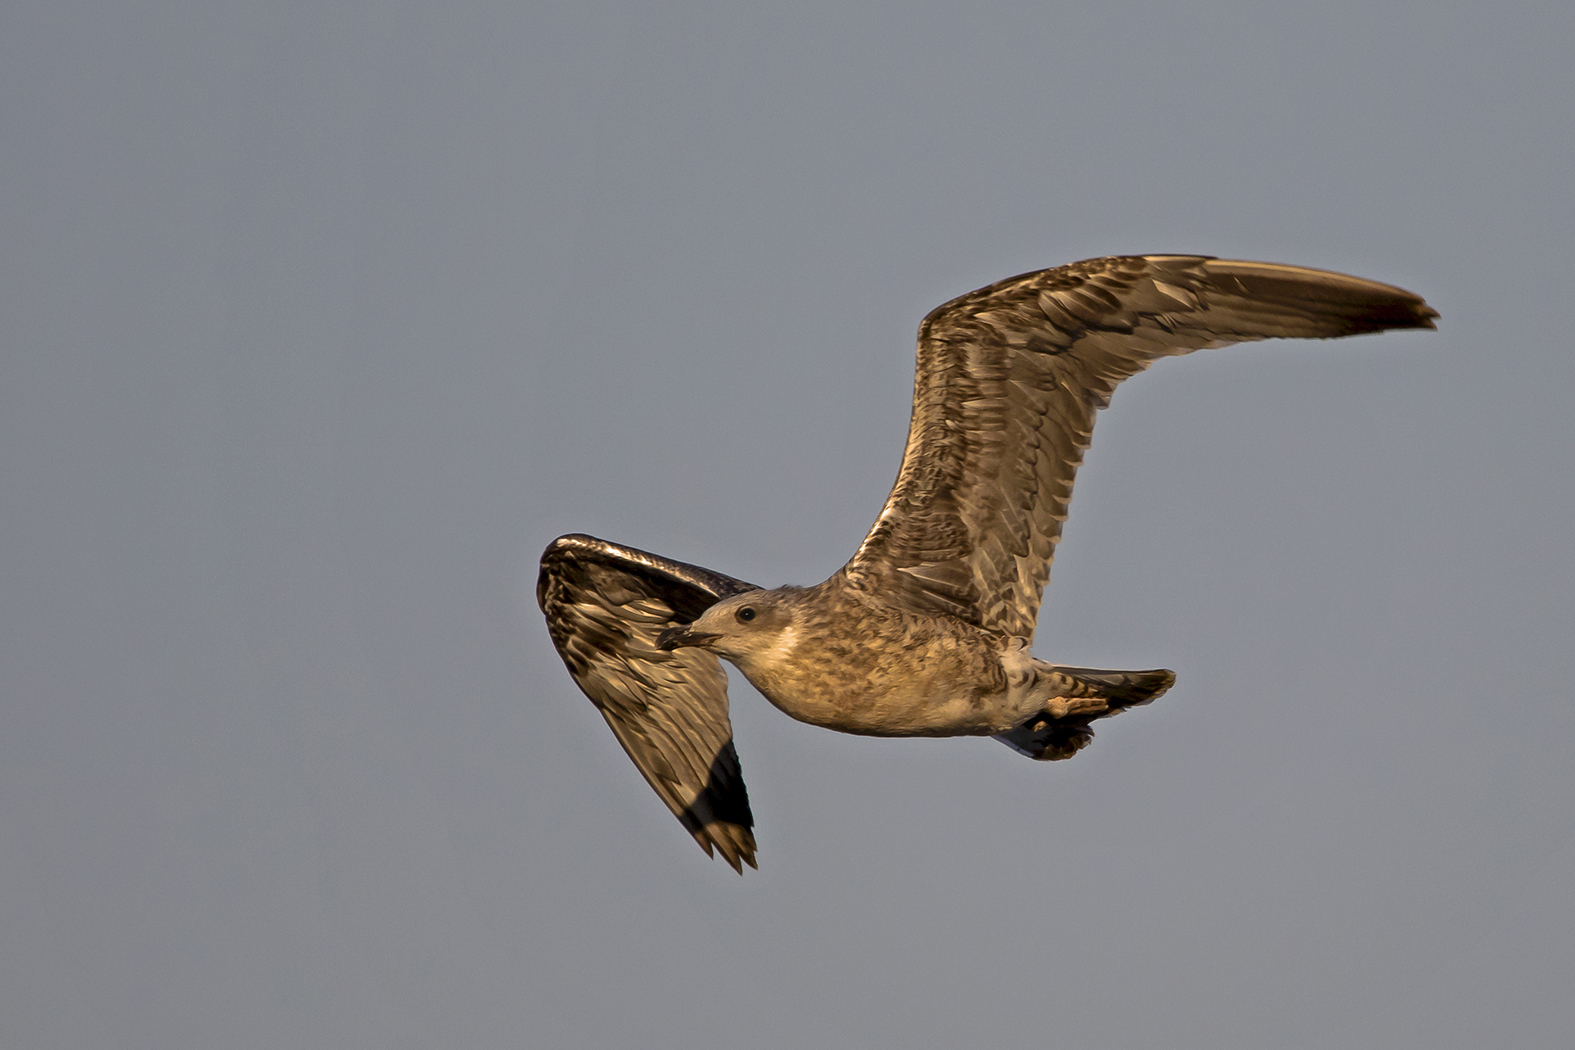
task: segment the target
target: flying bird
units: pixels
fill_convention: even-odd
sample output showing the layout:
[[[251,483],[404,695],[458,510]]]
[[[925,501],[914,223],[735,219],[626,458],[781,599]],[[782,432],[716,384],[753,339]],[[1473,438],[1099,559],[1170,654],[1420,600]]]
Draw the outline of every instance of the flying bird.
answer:
[[[938,306],[919,325],[912,421],[897,481],[873,527],[849,562],[821,584],[767,589],[709,570],[582,534],[560,536],[542,555],[536,593],[558,653],[645,778],[709,856],[715,848],[736,871],[756,866],[752,816],[732,736],[722,659],[730,660],[773,705],[795,719],[843,732],[879,736],[990,736],[1037,760],[1068,759],[1092,740],[1092,722],[1153,701],[1175,682],[1171,670],[1121,671],[1062,666],[1038,659],[1029,651],[1043,589],[1093,423],[1119,383],[1163,357],[1264,338],[1333,338],[1394,329],[1433,328],[1437,313],[1413,293],[1369,280],[1294,266],[1196,256],[1156,255],[1100,258],[1007,278]]]

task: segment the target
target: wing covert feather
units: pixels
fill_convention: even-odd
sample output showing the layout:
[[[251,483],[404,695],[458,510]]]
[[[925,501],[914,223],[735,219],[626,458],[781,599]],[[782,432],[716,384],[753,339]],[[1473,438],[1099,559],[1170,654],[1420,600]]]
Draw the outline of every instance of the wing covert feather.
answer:
[[[745,863],[755,867],[753,820],[732,737],[724,672],[717,657],[701,649],[685,647],[668,653],[656,647],[657,634],[668,627],[688,623],[721,598],[759,588],[718,573],[584,535],[568,535],[555,540],[542,555],[536,593],[555,646],[577,684],[596,706],[641,774],[709,856],[715,847],[736,871]]]
[[[1106,257],[1012,277],[952,300],[928,314],[919,328],[914,405],[908,441],[896,484],[880,516],[843,574],[851,584],[1012,636],[1030,638],[1079,465],[1091,438],[1096,411],[1107,406],[1117,384],[1163,357],[1239,342],[1279,337],[1330,338],[1395,328],[1432,328],[1436,313],[1419,297],[1398,288],[1340,274],[1291,266],[1193,256]]]

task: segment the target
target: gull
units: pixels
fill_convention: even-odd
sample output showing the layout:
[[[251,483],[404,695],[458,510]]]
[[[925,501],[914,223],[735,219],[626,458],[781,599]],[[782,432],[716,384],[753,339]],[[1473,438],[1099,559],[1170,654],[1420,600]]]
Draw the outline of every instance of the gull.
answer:
[[[1109,256],[1011,277],[954,299],[933,310],[920,324],[911,425],[897,480],[879,516],[852,559],[821,584],[766,589],[711,570],[582,534],[564,535],[541,558],[537,596],[559,655],[646,780],[709,856],[716,848],[735,871],[756,866],[752,816],[733,741],[722,659],[730,661],[771,704],[794,719],[837,731],[876,736],[991,736],[1035,760],[1068,759],[1092,740],[1091,723],[1156,699],[1176,680],[1170,670],[1122,671],[1063,666],[1037,659],[1030,650],[1042,593],[1094,419],[1119,383],[1164,357],[1265,338],[1328,338],[1434,325],[1437,312],[1406,290],[1329,271],[1204,256]]]

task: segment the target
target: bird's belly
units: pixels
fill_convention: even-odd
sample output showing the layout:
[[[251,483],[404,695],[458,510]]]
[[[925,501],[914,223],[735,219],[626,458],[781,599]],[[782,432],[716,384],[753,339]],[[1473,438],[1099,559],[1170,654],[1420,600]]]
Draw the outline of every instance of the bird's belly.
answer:
[[[830,671],[814,674],[777,675],[763,669],[744,669],[746,677],[775,707],[797,720],[848,733],[881,736],[937,736],[988,735],[1006,730],[1012,723],[1005,690],[989,690],[977,674],[961,677],[940,673],[893,673],[891,669],[879,668],[866,672]]]

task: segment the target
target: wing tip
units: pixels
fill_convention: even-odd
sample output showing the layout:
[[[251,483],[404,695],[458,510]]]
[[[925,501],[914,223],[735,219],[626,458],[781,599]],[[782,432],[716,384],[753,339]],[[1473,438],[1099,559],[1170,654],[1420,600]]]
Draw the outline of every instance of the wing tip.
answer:
[[[1400,329],[1435,329],[1440,314],[1419,295],[1404,288],[1339,272],[1284,264],[1248,260],[1207,258],[1200,267],[1214,278],[1233,281],[1247,298],[1262,304],[1288,305],[1298,310],[1308,310],[1328,327],[1313,338],[1332,338]]]
[[[1436,330],[1440,314],[1419,296],[1397,288],[1395,298],[1376,305],[1363,315],[1350,319],[1354,330],[1351,334],[1366,334],[1392,330],[1405,330],[1409,329]]]
[[[709,857],[715,858],[716,851],[720,851],[722,857],[736,873],[742,875],[743,865],[747,864],[751,869],[758,870],[755,854],[757,847],[751,830],[744,826],[715,820],[691,832],[695,840]]]

